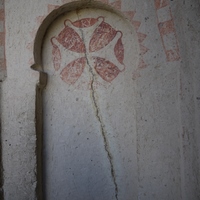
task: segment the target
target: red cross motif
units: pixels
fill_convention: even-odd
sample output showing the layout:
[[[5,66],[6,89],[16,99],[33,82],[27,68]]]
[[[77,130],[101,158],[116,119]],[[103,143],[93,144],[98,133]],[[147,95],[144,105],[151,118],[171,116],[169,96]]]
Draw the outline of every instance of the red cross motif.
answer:
[[[110,83],[117,77],[119,73],[125,70],[124,62],[124,47],[122,41],[122,32],[113,28],[110,24],[106,23],[104,17],[101,16],[97,18],[84,18],[73,22],[67,18],[64,23],[64,27],[58,35],[51,38],[52,47],[53,63],[54,67],[56,71],[60,71],[60,76],[63,81],[70,85],[74,85],[82,74],[87,64],[105,81]],[[79,56],[71,62],[66,64],[66,66],[61,70],[61,63],[62,59],[61,52],[61,47]]]

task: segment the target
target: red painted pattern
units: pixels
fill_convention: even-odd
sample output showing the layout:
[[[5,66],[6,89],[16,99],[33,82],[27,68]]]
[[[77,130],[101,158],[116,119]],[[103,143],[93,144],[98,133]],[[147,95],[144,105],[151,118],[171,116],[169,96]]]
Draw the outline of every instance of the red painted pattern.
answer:
[[[83,18],[85,19],[81,19],[74,22],[72,22],[70,21],[72,20],[67,19],[65,22],[69,21],[70,22],[72,23],[70,24],[72,24],[76,27],[81,28],[85,28],[90,27],[95,24],[98,20],[100,18],[94,19],[96,18]]]
[[[180,59],[179,49],[173,49],[169,50],[166,50],[166,54],[168,62],[169,61],[175,61]]]
[[[180,56],[178,44],[175,27],[173,18],[170,6],[170,4],[169,0],[155,0],[155,6],[157,15],[158,27],[160,34],[163,46],[166,56],[167,61],[169,62],[176,61],[180,60]],[[163,16],[159,17],[160,9],[164,9],[160,13],[165,12],[169,14],[164,17],[167,19],[163,19]]]
[[[114,51],[116,57],[121,64],[123,64],[124,56],[124,47],[122,43],[122,34],[121,32],[121,36],[118,40],[115,46]]]
[[[4,9],[0,9],[0,21],[4,21],[5,20],[5,16]]]
[[[123,35],[121,31],[116,30],[109,24],[104,21],[104,17],[100,17],[96,18],[84,18],[73,22],[68,19],[64,22],[65,26],[63,30],[59,33],[57,37],[52,37],[51,41],[52,45],[52,55],[54,67],[56,71],[60,69],[61,61],[61,53],[59,47],[55,44],[54,40],[56,40],[65,48],[73,52],[80,53],[85,53],[89,55],[98,51],[104,48],[113,41],[117,43],[113,47],[113,54],[121,66],[122,64],[124,68],[121,70],[114,64],[104,57],[91,56],[83,57],[80,55],[81,58],[76,59],[70,63],[62,70],[60,74],[63,81],[70,85],[75,83],[79,78],[83,72],[87,62],[87,58],[92,60],[88,61],[94,65],[92,66],[96,72],[104,81],[109,82],[113,81],[117,77],[119,73],[125,70],[125,67],[123,63],[124,59],[124,48],[122,40]],[[94,29],[91,38],[89,38],[89,45],[90,46],[86,47],[79,33],[75,32],[77,28],[81,29],[85,29],[94,26]],[[121,35],[117,41],[117,42],[113,40],[119,32]]]
[[[52,12],[53,10],[59,8],[59,6],[57,5],[48,4],[48,13]]]
[[[56,44],[54,44],[53,39],[54,39],[56,38],[52,38],[51,41],[51,42],[53,46],[52,52],[53,58],[53,62],[55,70],[58,71],[60,69],[61,59],[61,54],[60,50]]]
[[[89,50],[90,52],[94,52],[99,50],[103,48],[107,45],[113,40],[116,35],[117,31],[111,27],[108,23],[106,23],[103,21],[96,29],[94,32],[90,41]]]
[[[80,58],[79,58],[75,60],[70,63],[62,70],[61,75],[61,79],[65,82],[71,85],[72,84],[74,84],[76,82],[83,72],[84,68],[86,64],[86,58],[84,57]]]
[[[84,53],[85,51],[85,46],[81,38],[77,32],[76,34],[76,31],[72,28],[68,26],[66,26],[60,33],[57,38],[58,42],[64,46],[65,48],[78,53]]]
[[[155,0],[155,5],[156,9],[161,9],[159,8],[165,7],[169,5],[169,1],[167,0]]]
[[[149,49],[143,45],[144,40],[146,39],[147,35],[141,32],[140,33],[141,22],[137,20],[134,20],[134,19],[136,12],[137,11],[127,11],[123,12],[126,17],[130,20],[136,31],[138,38],[139,45],[140,49],[140,58],[139,63],[137,69],[136,68],[133,72],[133,80],[134,80],[142,75],[140,75],[140,70],[146,68],[148,66],[144,59],[144,55],[148,52]]]
[[[140,44],[144,41],[147,36],[146,34],[141,33],[137,32],[138,40]]]
[[[147,35],[142,33],[141,33],[139,29],[141,25],[140,21],[134,19],[136,12],[135,10],[123,11],[122,8],[122,2],[121,0],[117,0],[110,2],[108,1],[110,0],[98,0],[103,3],[108,4],[114,8],[123,12],[124,15],[128,18],[135,28],[138,35],[138,39],[140,44],[143,42]],[[70,22],[75,27],[82,28],[86,28],[91,26],[97,22],[99,18],[87,18],[79,20],[78,20],[74,22],[69,21],[71,20],[66,20],[66,23]],[[124,54],[123,45],[122,43],[121,45],[119,40],[114,50],[115,55],[118,61],[122,64],[123,62]],[[46,15],[42,16],[39,16],[36,21],[37,23],[37,28],[30,32],[32,38],[36,38],[35,37],[38,27],[41,23]],[[164,1],[158,0],[153,0],[155,1],[156,9],[159,9],[167,5],[169,5],[169,1],[167,0],[162,0]],[[56,50],[56,48],[51,52],[56,55],[54,56],[53,54],[53,59],[55,63],[54,65],[55,69],[57,69],[59,64],[57,62],[59,59],[59,55],[58,50]],[[77,42],[71,45],[72,47],[70,48],[70,44],[68,43],[66,44],[64,40],[64,45],[68,48],[75,51],[78,49],[78,52],[84,52],[84,47],[79,48],[77,47],[75,48],[75,45],[77,45]],[[140,62],[137,69],[138,73],[139,73],[139,69],[144,68],[147,66],[143,57],[143,53],[140,53]],[[56,5],[48,4],[48,13],[52,12],[53,10],[58,8],[58,7],[62,5]],[[28,49],[32,50],[33,45],[33,41],[31,41],[27,46]],[[62,4],[64,4],[68,3],[68,0],[61,0]],[[170,51],[166,52],[170,55],[171,55],[176,52],[168,50]],[[33,58],[30,58],[30,64],[31,66],[34,62]],[[60,39],[61,44],[62,37],[65,38],[64,34]],[[56,38],[58,39],[58,35]],[[4,40],[3,38],[2,36],[2,40]],[[93,48],[92,46],[91,49]],[[134,71],[133,74],[135,73]]]
[[[117,77],[117,76],[120,72],[120,71],[117,66],[114,65],[114,64],[107,60],[103,58],[97,57],[93,57],[94,61],[94,67],[97,72],[102,78],[103,79],[108,82],[110,82]]]
[[[121,0],[117,0],[117,1],[110,3],[111,6],[118,10],[121,10]]]
[[[159,30],[161,35],[164,36],[162,35],[166,35],[170,33],[174,33],[175,31],[175,29],[174,24],[172,19],[164,22],[160,22],[158,25]]]
[[[137,20],[134,19],[136,12],[135,10],[123,11],[122,8],[122,1],[120,0],[115,0],[111,2],[108,1],[110,0],[98,0],[103,3],[107,4],[120,11],[127,17],[135,28],[138,35],[139,44],[142,44],[147,35],[140,32],[140,30],[141,22]],[[82,21],[77,20],[79,21],[71,22],[72,23],[74,27],[85,28],[92,26],[93,22],[95,24],[98,20],[94,18],[84,18],[86,19],[81,19]],[[115,46],[115,55],[117,59],[120,63],[123,63],[123,50],[120,51],[118,48],[121,48],[119,44]],[[155,2],[155,6],[157,10],[166,6],[170,4],[168,0],[154,0]],[[44,16],[40,16],[36,19],[37,25],[37,26],[34,30],[30,32],[32,38],[35,38],[35,36],[39,26],[43,20],[46,15],[46,13]],[[62,4],[56,5],[48,4],[48,13],[52,12],[53,10],[58,8],[59,7],[64,4],[65,4],[70,2],[67,0],[61,0]],[[147,65],[143,56],[143,53],[140,53],[140,62],[137,69],[137,73],[139,74],[139,70],[146,67]],[[179,51],[174,49],[175,50],[167,50],[166,53],[170,56],[177,53]],[[57,54],[57,56],[53,57],[53,61],[54,59],[56,63],[57,58],[59,58],[59,53],[55,53],[56,51],[58,52],[55,48],[53,52],[53,49],[52,52],[53,54]],[[33,41],[31,41],[27,46],[28,50],[32,50],[33,45]],[[31,66],[34,62],[34,59],[30,58],[29,63]],[[85,47],[81,47],[83,48],[78,49],[79,52],[83,52]],[[5,37],[2,37],[1,41],[3,41]],[[58,63],[54,65],[58,68]],[[66,22],[70,22],[70,20],[66,20]],[[66,46],[70,46],[69,44],[66,44]],[[77,50],[75,49],[77,48],[73,47],[72,50],[74,49]],[[134,70],[133,75],[136,74]],[[75,45],[76,44],[72,45],[73,46],[75,46]],[[137,76],[138,77],[141,75]]]

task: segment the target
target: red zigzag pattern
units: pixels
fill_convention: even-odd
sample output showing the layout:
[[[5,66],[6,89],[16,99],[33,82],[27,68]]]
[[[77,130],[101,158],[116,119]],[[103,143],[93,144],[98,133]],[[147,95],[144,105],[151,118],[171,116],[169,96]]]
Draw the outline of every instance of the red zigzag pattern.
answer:
[[[141,25],[141,22],[133,19],[136,13],[135,11],[122,11],[122,12],[130,21],[134,27],[136,31],[140,48],[140,58],[138,67],[133,73],[133,79],[140,77],[139,71],[141,70],[139,69],[143,69],[147,67],[147,65],[144,60],[144,56],[147,52],[149,49],[142,44],[145,39],[146,39],[147,35],[143,33],[140,32],[139,29]],[[120,11],[121,11],[121,0],[116,0],[115,2],[109,3],[109,0],[101,0],[101,2],[107,4]],[[59,5],[53,5],[49,4],[48,7],[48,13],[52,12],[55,9],[59,7]],[[45,18],[46,16],[46,15],[42,16],[40,16],[36,18],[36,21],[39,26]],[[27,46],[28,49],[33,49],[33,43],[29,43]],[[35,30],[30,33],[32,37],[34,37],[37,31]],[[69,1],[67,0],[62,0],[62,4],[69,3]],[[29,62],[30,65],[33,64],[33,57]]]

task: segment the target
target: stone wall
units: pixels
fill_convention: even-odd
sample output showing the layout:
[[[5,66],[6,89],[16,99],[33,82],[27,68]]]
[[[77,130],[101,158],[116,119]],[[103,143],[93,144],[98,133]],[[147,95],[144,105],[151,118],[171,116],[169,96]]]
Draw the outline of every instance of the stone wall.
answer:
[[[200,187],[199,183],[200,171],[200,135],[200,90],[199,83],[200,79],[199,56],[200,31],[199,18],[200,4],[198,0],[185,1],[155,0],[104,0],[100,1],[40,0],[20,0],[16,1],[6,0],[1,2],[0,19],[0,60],[0,88],[1,124],[2,172],[0,176],[0,198],[5,200],[50,199],[110,199],[126,200],[137,199],[174,199],[195,200],[200,198]]]

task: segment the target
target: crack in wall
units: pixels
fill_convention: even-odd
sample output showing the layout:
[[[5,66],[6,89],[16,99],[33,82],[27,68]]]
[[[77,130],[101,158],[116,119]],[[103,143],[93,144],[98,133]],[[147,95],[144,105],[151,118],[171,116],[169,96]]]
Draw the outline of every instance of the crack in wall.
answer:
[[[88,57],[86,47],[84,52],[87,65],[88,65],[89,69],[88,68],[90,75],[91,97],[95,110],[95,115],[100,125],[101,132],[103,139],[105,151],[106,151],[110,166],[110,168],[112,179],[115,189],[115,196],[116,200],[118,200],[118,186],[117,184],[115,171],[114,169],[113,158],[109,148],[109,144],[108,140],[106,136],[107,134],[106,135],[105,125],[103,124],[102,117],[100,113],[100,110],[97,101],[96,93],[94,85],[95,79],[95,73],[94,73],[91,65],[90,64]],[[85,39],[84,34],[82,29],[80,28],[81,37],[84,44],[85,44]],[[78,12],[77,15],[77,16],[79,20]]]

